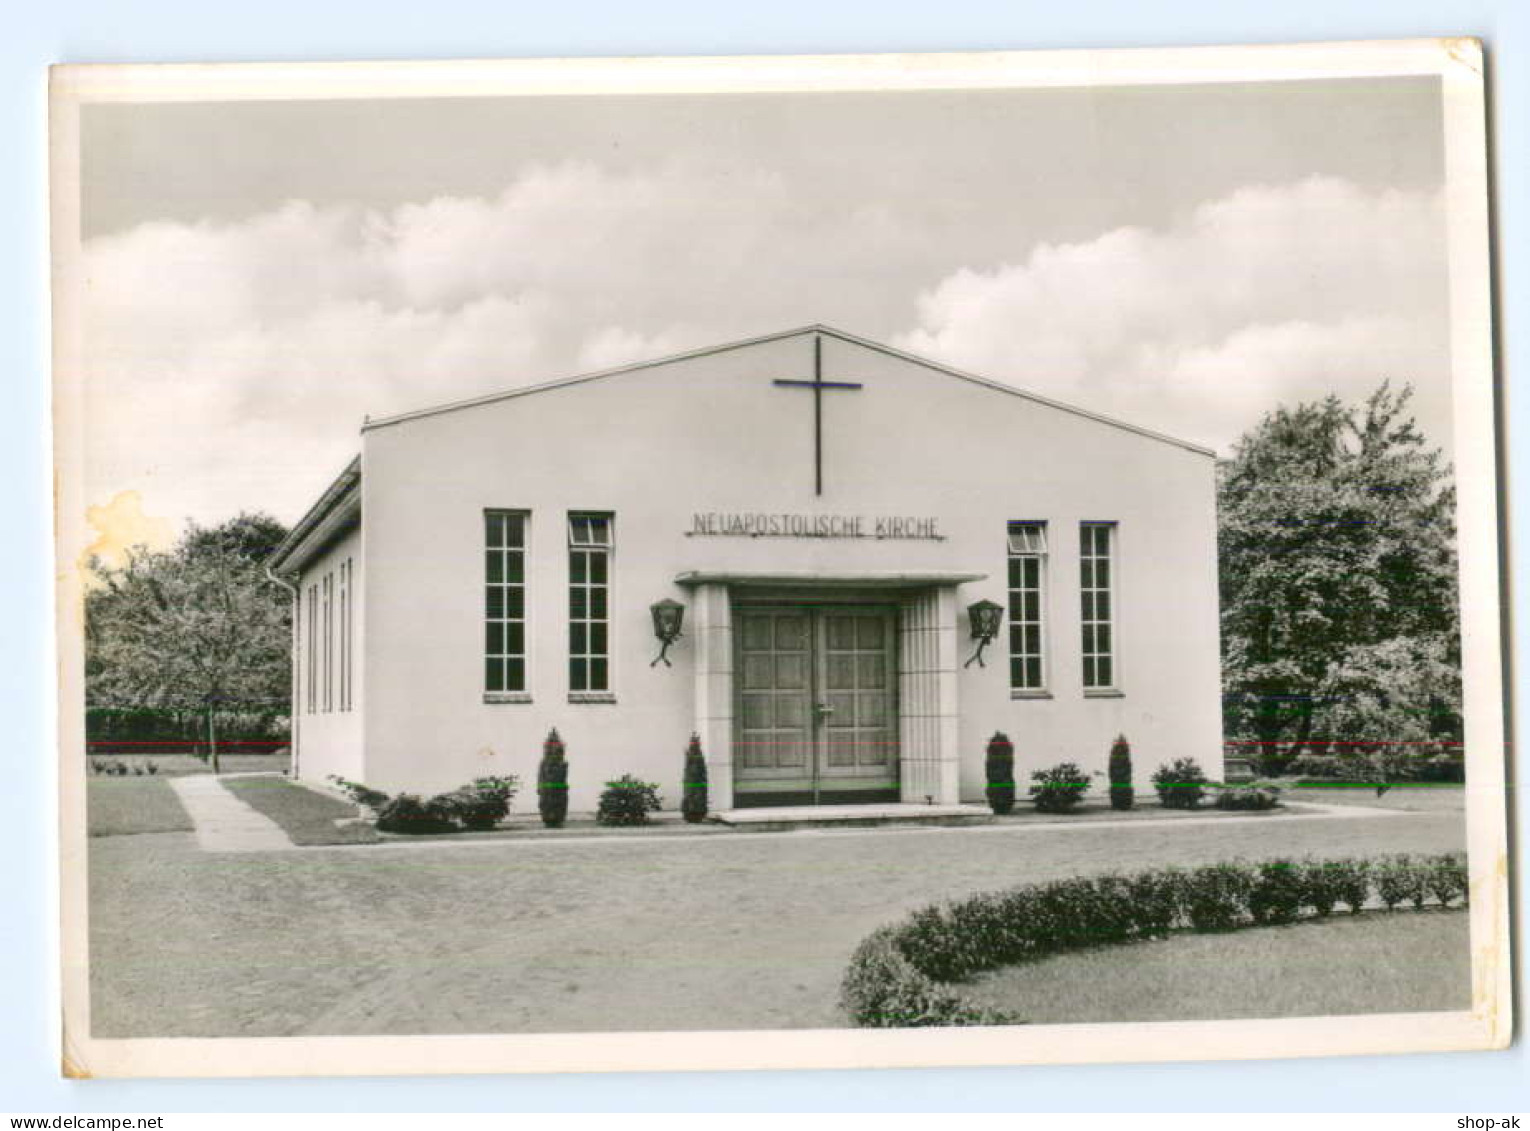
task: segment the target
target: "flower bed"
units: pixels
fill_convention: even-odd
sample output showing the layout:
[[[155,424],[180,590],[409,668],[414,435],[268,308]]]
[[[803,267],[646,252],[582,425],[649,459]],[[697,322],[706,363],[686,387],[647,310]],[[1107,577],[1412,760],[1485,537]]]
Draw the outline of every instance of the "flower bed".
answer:
[[[901,1027],[1019,1024],[1025,1020],[966,998],[954,983],[978,973],[1079,948],[1159,937],[1181,928],[1204,932],[1288,922],[1307,914],[1326,916],[1341,904],[1354,914],[1372,900],[1393,906],[1449,905],[1467,898],[1466,861],[1460,854],[1432,856],[1395,855],[1371,860],[1270,860],[1255,865],[1236,860],[1187,870],[1168,868],[1067,879],[977,895],[958,901],[921,908],[901,923],[879,929],[857,946],[841,985],[841,1005],[856,1026]]]

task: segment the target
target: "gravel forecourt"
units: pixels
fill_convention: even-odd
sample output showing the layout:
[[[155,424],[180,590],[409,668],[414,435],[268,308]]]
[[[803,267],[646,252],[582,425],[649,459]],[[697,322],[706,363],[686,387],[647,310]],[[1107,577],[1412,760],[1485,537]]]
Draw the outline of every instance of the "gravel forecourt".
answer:
[[[1139,825],[800,832],[677,838],[398,844],[227,854],[201,853],[191,832],[94,837],[90,841],[92,1012],[96,1037],[244,1036],[806,1028],[844,1026],[836,997],[848,956],[867,932],[929,902],[1036,880],[1159,864],[1197,864],[1226,858],[1459,851],[1464,847],[1464,819],[1458,803],[1370,818],[1303,818],[1296,812],[1261,820]]]

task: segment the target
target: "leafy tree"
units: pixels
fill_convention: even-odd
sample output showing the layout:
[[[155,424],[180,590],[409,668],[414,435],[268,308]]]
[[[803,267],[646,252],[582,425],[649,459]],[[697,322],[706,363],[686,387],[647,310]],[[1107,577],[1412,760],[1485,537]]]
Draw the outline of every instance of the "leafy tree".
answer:
[[[1460,656],[1453,486],[1440,452],[1429,445],[1407,410],[1411,387],[1396,392],[1385,382],[1359,406],[1346,406],[1335,397],[1274,411],[1238,443],[1233,458],[1219,467],[1219,541],[1225,722],[1229,739],[1256,742],[1265,772],[1277,770],[1306,749],[1368,759],[1382,779],[1406,772],[1406,760],[1460,739]]]
[[[180,713],[197,711],[205,719],[212,769],[218,772],[217,720],[232,713],[286,714],[290,706],[290,613],[287,593],[265,575],[262,562],[283,533],[280,524],[267,516],[243,514],[216,528],[191,525],[172,551],[130,550],[125,566],[113,567],[96,560],[91,567],[99,583],[86,596],[86,680],[88,701],[94,706],[147,707]]]
[[[181,542],[182,552],[191,555],[232,553],[262,567],[288,533],[286,527],[270,515],[260,512],[243,512],[215,527],[201,527],[194,524],[190,525]]]

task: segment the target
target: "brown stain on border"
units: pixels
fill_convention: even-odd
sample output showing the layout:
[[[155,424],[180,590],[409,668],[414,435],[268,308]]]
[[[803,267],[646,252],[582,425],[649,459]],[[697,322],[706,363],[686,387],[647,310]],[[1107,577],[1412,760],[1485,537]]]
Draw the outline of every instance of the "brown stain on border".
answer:
[[[66,1039],[65,1046],[61,1051],[60,1073],[65,1079],[94,1079],[93,1074],[71,1054]]]

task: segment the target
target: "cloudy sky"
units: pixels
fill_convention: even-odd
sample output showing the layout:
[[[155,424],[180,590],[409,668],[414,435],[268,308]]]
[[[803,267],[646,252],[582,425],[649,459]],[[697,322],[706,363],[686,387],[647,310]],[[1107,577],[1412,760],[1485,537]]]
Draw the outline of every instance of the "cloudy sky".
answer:
[[[1335,393],[1357,399],[1383,378],[1415,383],[1420,421],[1442,447],[1450,439],[1440,103],[1433,79],[1365,80],[1097,90],[354,101],[88,107],[82,122],[82,207],[87,267],[88,495],[102,516],[160,518],[157,534],[257,507],[293,522],[357,449],[362,418],[820,321],[1024,388],[1223,449],[1274,404]]]

